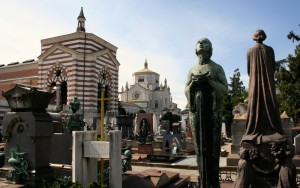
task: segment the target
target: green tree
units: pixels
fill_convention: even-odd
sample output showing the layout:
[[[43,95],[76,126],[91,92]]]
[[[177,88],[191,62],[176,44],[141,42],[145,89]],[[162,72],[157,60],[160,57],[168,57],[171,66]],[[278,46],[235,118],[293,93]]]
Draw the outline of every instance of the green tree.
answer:
[[[141,109],[136,113],[146,113],[145,110]]]
[[[169,120],[170,121],[170,125],[172,125],[174,121],[173,119],[173,115],[172,112],[167,112],[164,114],[163,115],[161,119],[162,120]]]
[[[234,70],[234,72],[233,77],[230,77],[231,83],[230,81],[229,88],[229,92],[228,92],[232,99],[233,107],[244,101],[246,99],[245,97],[245,93],[247,93],[245,89],[245,86],[243,85],[243,81],[241,81],[240,77],[241,77],[239,69],[238,68]]]
[[[279,67],[275,75],[276,79],[277,87],[279,91],[277,95],[279,105],[281,113],[285,110],[289,116],[293,118],[296,123],[300,121],[300,97],[299,99],[300,93],[300,44],[298,43],[294,51],[294,54],[289,54],[286,61],[282,60],[277,63]],[[287,37],[294,42],[295,40],[298,41],[300,40],[300,36],[295,34],[292,30]]]
[[[226,125],[226,133],[228,137],[231,137],[231,126],[233,119],[232,111],[233,109],[232,97],[229,94],[225,96],[223,100],[222,107],[221,105],[221,109],[223,116],[223,120]]]
[[[241,80],[241,76],[238,68],[234,70],[234,73],[232,77],[230,77],[230,82],[227,96],[224,97],[221,109],[223,116],[223,121],[225,122],[226,126],[226,133],[228,137],[231,137],[231,126],[233,119],[233,117],[232,112],[234,107],[245,100],[247,98],[248,94]]]

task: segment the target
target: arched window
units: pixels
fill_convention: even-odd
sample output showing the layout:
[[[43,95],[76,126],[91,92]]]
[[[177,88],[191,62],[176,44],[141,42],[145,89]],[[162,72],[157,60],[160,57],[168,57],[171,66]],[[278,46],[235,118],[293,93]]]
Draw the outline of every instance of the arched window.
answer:
[[[159,104],[157,100],[155,100],[155,108],[159,108]]]
[[[61,84],[61,103],[63,104],[67,104],[67,82],[65,81],[64,80]]]

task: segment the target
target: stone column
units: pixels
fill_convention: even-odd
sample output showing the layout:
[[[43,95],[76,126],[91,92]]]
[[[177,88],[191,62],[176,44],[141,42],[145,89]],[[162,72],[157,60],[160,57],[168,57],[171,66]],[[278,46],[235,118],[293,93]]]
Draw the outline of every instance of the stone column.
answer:
[[[109,173],[110,185],[111,188],[122,188],[122,177],[121,159],[121,131],[117,130],[113,131],[110,131],[110,147],[109,154],[110,158],[109,163],[110,169]]]
[[[84,150],[83,146],[84,142],[95,141],[97,140],[97,135],[96,131],[73,131],[72,134],[73,138],[72,155],[72,180],[73,182],[77,181],[79,182],[85,187],[90,183],[95,180],[97,179],[97,159],[95,158],[85,158],[83,149]]]

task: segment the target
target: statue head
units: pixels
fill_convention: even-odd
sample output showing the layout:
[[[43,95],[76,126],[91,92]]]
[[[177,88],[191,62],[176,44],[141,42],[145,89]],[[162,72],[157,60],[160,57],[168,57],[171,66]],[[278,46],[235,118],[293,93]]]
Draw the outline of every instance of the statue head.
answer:
[[[198,40],[196,44],[195,52],[197,56],[202,55],[206,60],[210,59],[210,58],[212,55],[213,47],[212,49],[212,44],[209,39],[205,38],[202,38]]]
[[[262,43],[267,37],[267,36],[263,30],[259,29],[257,30],[256,30],[255,34],[254,32],[252,39],[253,37],[253,40],[259,43]]]

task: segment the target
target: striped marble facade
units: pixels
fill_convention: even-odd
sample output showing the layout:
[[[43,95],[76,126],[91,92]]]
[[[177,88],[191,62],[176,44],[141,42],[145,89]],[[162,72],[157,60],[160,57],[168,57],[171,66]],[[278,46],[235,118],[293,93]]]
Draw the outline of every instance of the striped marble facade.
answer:
[[[98,84],[104,79],[106,84],[110,89],[110,97],[113,99],[110,103],[110,109],[113,114],[117,113],[118,99],[118,85],[119,63],[116,57],[117,47],[91,33],[80,32],[76,32],[71,34],[45,39],[41,41],[42,46],[41,48],[42,52],[38,59],[38,83],[39,87],[45,88],[49,89],[52,83],[60,84],[63,82],[67,82],[67,98],[68,104],[76,95],[81,103],[85,113],[97,113],[97,95],[99,91]],[[57,75],[58,70],[61,74]]]

